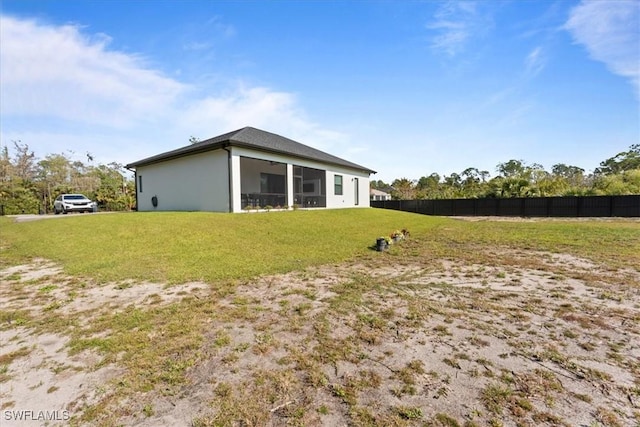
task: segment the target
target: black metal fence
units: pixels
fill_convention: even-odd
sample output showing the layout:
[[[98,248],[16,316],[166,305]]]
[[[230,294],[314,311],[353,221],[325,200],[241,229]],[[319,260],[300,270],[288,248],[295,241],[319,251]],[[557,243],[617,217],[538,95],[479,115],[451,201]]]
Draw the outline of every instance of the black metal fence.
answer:
[[[398,210],[436,216],[510,216],[533,217],[640,217],[640,195],[630,195],[626,196],[595,196],[561,197],[517,198],[469,199],[404,200],[370,201],[371,207]]]

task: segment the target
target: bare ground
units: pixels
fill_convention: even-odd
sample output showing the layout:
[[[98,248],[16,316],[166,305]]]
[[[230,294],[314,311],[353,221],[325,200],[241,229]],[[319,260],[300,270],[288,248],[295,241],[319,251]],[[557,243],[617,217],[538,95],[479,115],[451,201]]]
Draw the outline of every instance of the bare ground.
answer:
[[[261,425],[351,425],[640,426],[640,273],[635,269],[614,270],[570,255],[529,251],[497,250],[482,257],[478,263],[446,259],[400,258],[386,253],[356,264],[330,266],[245,281],[222,296],[213,286],[195,282],[169,288],[161,284],[125,282],[102,285],[63,275],[59,267],[44,260],[0,271],[0,310],[4,313],[0,327],[1,425],[40,425],[46,422],[7,419],[7,411],[68,411],[73,420],[47,423],[156,426]],[[142,309],[193,299],[212,300],[214,314],[202,318],[204,339],[179,388],[122,392],[121,378],[131,367],[96,350],[70,351],[68,332],[52,333],[32,319],[75,318],[80,326],[92,323],[100,315],[133,306]],[[97,407],[102,411],[87,418],[86,413]]]

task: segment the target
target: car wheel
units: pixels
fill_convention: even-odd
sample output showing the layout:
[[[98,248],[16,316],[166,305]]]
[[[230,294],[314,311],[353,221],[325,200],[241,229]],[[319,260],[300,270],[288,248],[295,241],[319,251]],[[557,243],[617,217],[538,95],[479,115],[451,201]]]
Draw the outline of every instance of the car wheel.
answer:
[[[63,208],[62,211],[62,212],[64,215],[68,214],[68,211],[67,210]]]
[[[60,213],[60,212],[55,206],[54,209],[54,213],[55,215],[59,215]]]

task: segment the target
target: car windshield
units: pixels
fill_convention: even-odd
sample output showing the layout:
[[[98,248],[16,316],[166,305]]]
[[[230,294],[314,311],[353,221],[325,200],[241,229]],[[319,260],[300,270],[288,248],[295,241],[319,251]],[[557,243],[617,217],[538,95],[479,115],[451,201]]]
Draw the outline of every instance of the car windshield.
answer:
[[[86,197],[82,195],[66,195],[65,197],[64,195],[64,200],[81,200],[86,199]]]

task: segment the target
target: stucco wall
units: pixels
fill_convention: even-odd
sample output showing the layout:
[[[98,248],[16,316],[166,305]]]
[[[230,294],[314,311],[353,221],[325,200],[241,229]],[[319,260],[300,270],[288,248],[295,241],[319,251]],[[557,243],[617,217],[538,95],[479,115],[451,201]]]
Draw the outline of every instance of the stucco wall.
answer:
[[[228,163],[227,152],[223,150],[210,151],[137,168],[137,177],[142,177],[142,192],[138,183],[138,211],[169,211],[173,210],[188,211],[210,211],[229,212],[229,198]],[[154,195],[158,200],[158,206],[154,209],[151,200]]]
[[[349,169],[329,166],[331,167],[327,171],[326,183],[327,181],[327,208],[364,207],[370,207],[369,192],[369,175],[366,173],[359,173]],[[342,195],[335,195],[334,179],[335,175],[342,175]],[[355,206],[355,195],[356,179],[357,177],[358,194],[358,200],[359,204]]]

